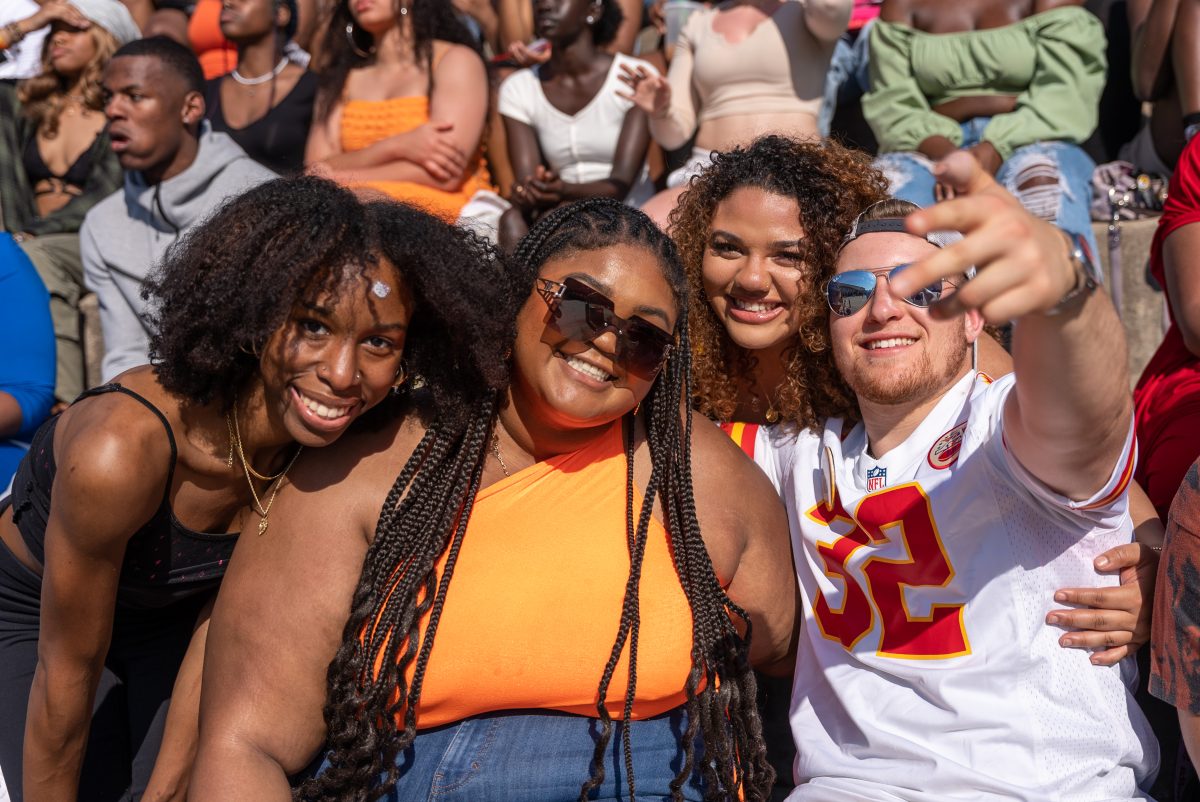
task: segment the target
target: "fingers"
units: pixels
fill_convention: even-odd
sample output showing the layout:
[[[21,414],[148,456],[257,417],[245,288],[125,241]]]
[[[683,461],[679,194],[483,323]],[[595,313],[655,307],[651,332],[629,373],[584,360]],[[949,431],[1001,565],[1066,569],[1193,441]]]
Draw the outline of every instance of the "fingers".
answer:
[[[1135,542],[1130,542],[1110,549],[1097,556],[1094,561],[1097,572],[1112,572],[1127,568],[1136,567],[1144,558],[1154,555],[1153,550],[1143,544]]]
[[[933,174],[940,182],[948,185],[958,194],[969,194],[976,195],[997,190],[1005,192],[997,183],[991,174],[985,170],[973,154],[961,149],[952,152],[935,164],[933,168]]]
[[[1090,655],[1089,660],[1093,665],[1104,666],[1110,666],[1115,665],[1133,652],[1130,646],[1123,646],[1104,650]]]
[[[1052,626],[1070,628],[1076,630],[1107,633],[1124,633],[1131,637],[1137,624],[1136,615],[1123,605],[1108,608],[1059,609],[1050,611],[1046,617],[1046,623]],[[1082,634],[1082,631],[1067,634]]]
[[[1100,611],[1117,611],[1127,614],[1136,613],[1141,605],[1141,593],[1136,584],[1105,587],[1071,588],[1058,590],[1054,595],[1055,603],[1080,605]],[[1050,616],[1060,615],[1069,617],[1077,613],[1091,612],[1087,610],[1056,610],[1051,612]],[[1091,624],[1067,623],[1071,626],[1091,627]],[[1048,619],[1048,623],[1058,623]]]
[[[1108,649],[1131,645],[1133,641],[1133,632],[1126,630],[1118,630],[1114,631],[1084,631],[1067,633],[1060,637],[1059,644],[1065,648],[1090,649]]]
[[[454,127],[454,123],[451,121],[431,121],[431,124],[436,131],[444,133],[452,131]]]

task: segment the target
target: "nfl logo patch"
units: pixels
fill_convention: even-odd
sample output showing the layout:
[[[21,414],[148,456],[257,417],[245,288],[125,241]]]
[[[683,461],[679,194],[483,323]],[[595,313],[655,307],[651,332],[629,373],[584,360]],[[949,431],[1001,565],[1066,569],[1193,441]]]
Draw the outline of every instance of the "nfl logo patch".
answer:
[[[874,468],[869,468],[867,472],[867,488],[868,492],[875,491],[886,487],[887,481],[887,471],[886,467],[879,466]]]

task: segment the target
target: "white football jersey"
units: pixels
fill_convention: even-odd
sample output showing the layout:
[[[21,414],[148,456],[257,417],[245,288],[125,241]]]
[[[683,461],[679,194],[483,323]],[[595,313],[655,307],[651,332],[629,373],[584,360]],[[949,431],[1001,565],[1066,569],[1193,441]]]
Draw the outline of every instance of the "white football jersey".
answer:
[[[1158,765],[1158,746],[1130,691],[1137,673],[1131,659],[1114,668],[1091,665],[1086,651],[1060,647],[1061,630],[1045,623],[1056,589],[1117,583],[1093,570],[1093,557],[1132,538],[1126,491],[1137,453],[1133,431],[1107,485],[1088,501],[1074,502],[1049,490],[1020,466],[1004,444],[1002,410],[1014,377],[995,381],[971,372],[948,392],[907,440],[878,460],[869,455],[863,426],[844,434],[839,420],[828,421],[823,432],[786,433],[781,427],[760,430],[753,452],[784,497],[789,513],[797,572],[805,607],[791,706],[791,724],[798,751],[795,774],[798,786],[788,801],[907,800],[1144,800]]]

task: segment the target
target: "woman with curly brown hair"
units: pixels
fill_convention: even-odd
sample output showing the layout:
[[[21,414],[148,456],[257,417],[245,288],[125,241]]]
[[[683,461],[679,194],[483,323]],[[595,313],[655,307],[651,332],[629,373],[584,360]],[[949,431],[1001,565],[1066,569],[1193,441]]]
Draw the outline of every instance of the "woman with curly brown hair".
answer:
[[[330,181],[309,177],[264,183],[228,204],[183,238],[150,288],[157,300],[151,365],[136,368],[86,395],[40,429],[15,478],[13,495],[0,506],[0,763],[14,799],[103,799],[178,794],[187,780],[208,611],[240,529],[264,535],[281,508],[276,496],[301,448],[326,446],[391,393],[423,399],[437,408],[464,382],[483,388],[496,386],[506,326],[487,311],[504,305],[502,274],[487,248],[471,235],[404,205],[381,201],[365,203]],[[421,377],[419,392],[404,381],[409,373]]]
[[[696,409],[721,422],[774,423],[781,421],[805,428],[826,416],[851,412],[852,399],[831,363],[811,356],[828,353],[827,310],[819,296],[803,291],[831,276],[839,245],[855,216],[870,203],[886,198],[886,183],[867,156],[834,143],[767,136],[714,156],[713,164],[691,183],[672,215],[670,231],[678,246],[693,290],[690,309],[695,381],[694,394]]]
[[[68,402],[84,389],[78,302],[83,286],[78,231],[89,208],[121,186],[122,174],[107,137],[101,76],[116,48],[141,36],[125,6],[117,0],[49,0],[33,16],[0,28],[0,50],[13,46],[28,34],[49,25],[51,30],[42,50],[42,73],[13,87],[0,81],[0,205],[4,227],[28,254],[50,292],[57,347],[56,399]]]
[[[748,455],[755,458],[761,424],[806,428],[820,426],[826,418],[859,419],[857,404],[834,364],[830,348],[829,309],[821,288],[830,280],[845,237],[859,218],[889,207],[886,182],[867,155],[835,144],[768,136],[714,157],[713,164],[691,183],[673,214],[671,232],[678,246],[692,287],[690,315],[694,378],[694,407],[719,422]],[[787,787],[794,750],[787,718],[791,682],[759,677],[764,733],[779,784]],[[1011,371],[1011,358],[992,337],[981,337],[979,358],[982,369],[997,376]],[[1124,599],[1116,594],[1101,596],[1098,605],[1126,613]]]

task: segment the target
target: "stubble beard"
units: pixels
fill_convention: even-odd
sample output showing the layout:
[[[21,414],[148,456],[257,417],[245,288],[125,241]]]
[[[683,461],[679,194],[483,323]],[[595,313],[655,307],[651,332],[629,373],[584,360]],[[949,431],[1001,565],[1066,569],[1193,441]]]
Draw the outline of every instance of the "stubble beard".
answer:
[[[879,405],[897,405],[923,401],[944,390],[961,374],[971,346],[965,337],[960,341],[956,341],[950,350],[936,363],[928,349],[923,350],[918,363],[902,371],[890,371],[877,367],[872,369],[860,361],[851,359],[849,364],[842,364],[848,360],[835,353],[835,361],[847,384],[860,400]]]

